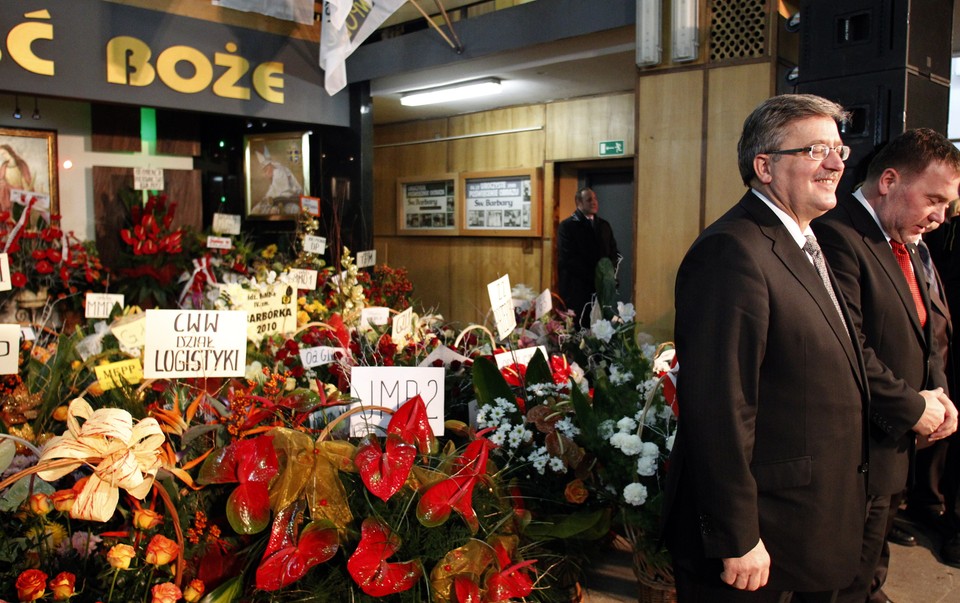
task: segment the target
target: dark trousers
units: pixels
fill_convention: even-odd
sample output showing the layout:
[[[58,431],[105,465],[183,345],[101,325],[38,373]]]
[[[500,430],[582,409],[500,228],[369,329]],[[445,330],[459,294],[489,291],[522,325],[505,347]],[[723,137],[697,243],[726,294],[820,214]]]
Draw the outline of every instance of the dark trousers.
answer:
[[[860,568],[853,583],[839,592],[836,603],[864,603],[869,600],[871,595],[881,590],[886,577],[887,564],[885,562],[882,568],[878,568],[886,541],[886,536],[892,523],[892,519],[895,509],[891,509],[891,495],[868,496],[867,503],[863,542],[861,550]],[[887,549],[887,559],[889,559],[889,549]]]

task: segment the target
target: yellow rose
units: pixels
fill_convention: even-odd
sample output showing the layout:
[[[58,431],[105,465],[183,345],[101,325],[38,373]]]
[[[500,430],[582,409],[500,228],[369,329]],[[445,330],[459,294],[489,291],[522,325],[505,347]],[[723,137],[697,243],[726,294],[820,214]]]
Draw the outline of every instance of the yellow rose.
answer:
[[[134,548],[126,544],[117,544],[110,549],[107,553],[107,561],[114,569],[129,569],[131,560],[136,556]]]

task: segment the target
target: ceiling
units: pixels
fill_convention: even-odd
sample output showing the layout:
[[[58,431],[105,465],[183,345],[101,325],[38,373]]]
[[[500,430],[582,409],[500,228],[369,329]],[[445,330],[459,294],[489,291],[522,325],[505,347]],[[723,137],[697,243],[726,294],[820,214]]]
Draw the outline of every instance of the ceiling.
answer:
[[[438,117],[622,91],[633,91],[635,84],[635,29],[633,24],[613,30],[547,43],[441,66],[371,79],[374,123],[380,124]],[[406,107],[399,104],[403,92],[484,77],[496,77],[502,80],[502,93],[484,98],[416,107]]]

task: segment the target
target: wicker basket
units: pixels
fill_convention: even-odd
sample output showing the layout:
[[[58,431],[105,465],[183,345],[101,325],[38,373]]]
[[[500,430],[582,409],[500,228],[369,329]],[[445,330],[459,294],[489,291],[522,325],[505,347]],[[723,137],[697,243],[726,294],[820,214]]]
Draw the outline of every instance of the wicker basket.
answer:
[[[643,552],[637,550],[634,554],[634,571],[637,578],[639,587],[638,598],[639,603],[677,603],[677,596],[674,579],[669,567],[665,568],[655,568],[649,564]]]

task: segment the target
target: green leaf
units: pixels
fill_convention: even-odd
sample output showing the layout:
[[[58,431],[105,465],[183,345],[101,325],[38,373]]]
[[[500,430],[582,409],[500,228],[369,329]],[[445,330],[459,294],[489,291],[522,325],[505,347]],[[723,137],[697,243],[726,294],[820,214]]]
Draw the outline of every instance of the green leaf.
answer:
[[[552,371],[541,349],[538,349],[528,364],[525,375],[526,384],[553,384],[553,379]]]
[[[530,524],[525,531],[526,535],[536,539],[566,539],[570,538],[587,539],[595,539],[603,536],[608,533],[610,524],[610,512],[605,508],[592,511],[584,511],[576,512],[566,516],[554,523],[550,522],[542,522]]]
[[[230,603],[239,599],[243,592],[243,575],[241,574],[228,580],[206,595],[201,599],[201,603]]]
[[[582,391],[575,384],[571,386],[571,401],[575,410],[583,439],[588,442],[595,442],[600,440],[598,433],[599,422],[594,412],[590,401]],[[588,445],[587,449],[594,449]]]
[[[617,286],[615,274],[615,268],[612,262],[609,258],[602,258],[597,265],[595,275],[595,285],[597,293],[597,298],[603,313],[603,317],[608,320],[612,319],[615,314],[614,310],[617,302]]]

